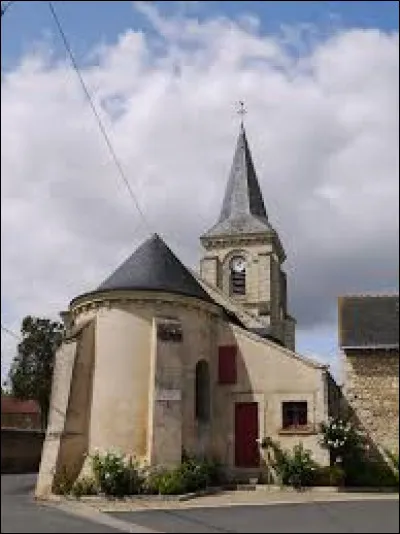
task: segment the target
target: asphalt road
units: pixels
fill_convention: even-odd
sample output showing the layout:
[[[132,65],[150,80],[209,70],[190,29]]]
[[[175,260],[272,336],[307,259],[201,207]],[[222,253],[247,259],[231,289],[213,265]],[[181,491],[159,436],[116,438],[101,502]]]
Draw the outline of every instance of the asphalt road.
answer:
[[[333,502],[319,503],[245,506],[238,506],[211,508],[195,508],[188,510],[175,510],[126,513],[112,513],[114,517],[129,521],[141,526],[168,533],[287,533],[399,533],[399,500],[369,500],[371,501]]]
[[[1,477],[1,533],[114,533],[124,531],[143,532],[147,529],[169,533],[248,533],[252,532],[267,533],[277,532],[282,533],[399,533],[399,500],[379,500],[293,504],[283,504],[248,506],[224,506],[216,508],[198,508],[174,510],[156,510],[107,514],[106,521],[93,517],[93,521],[67,513],[56,508],[37,504],[33,500],[32,496],[35,480],[35,475],[9,475]]]
[[[1,533],[65,533],[69,532],[74,533],[116,533],[121,531],[67,514],[61,511],[51,507],[40,505],[33,501],[32,493],[34,488],[36,475],[1,475]]]

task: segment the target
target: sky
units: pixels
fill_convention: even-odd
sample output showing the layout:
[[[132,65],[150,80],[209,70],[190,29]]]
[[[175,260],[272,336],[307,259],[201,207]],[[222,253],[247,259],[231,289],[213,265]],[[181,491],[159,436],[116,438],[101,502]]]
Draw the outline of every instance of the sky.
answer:
[[[277,229],[287,253],[289,310],[297,319],[297,351],[330,364],[339,381],[337,330],[337,296],[345,294],[398,292],[399,84],[398,1],[275,2],[53,2],[84,79],[145,218],[145,224],[121,180],[67,55],[47,2],[14,2],[1,19],[1,129],[1,208],[1,324],[18,334],[25,314],[57,318],[74,296],[97,287],[152,231],[157,231],[186,265],[197,269],[202,252],[198,237],[217,221],[238,134],[237,101],[246,101],[246,129],[271,224]],[[16,339],[1,330],[2,380],[6,376],[16,348]]]

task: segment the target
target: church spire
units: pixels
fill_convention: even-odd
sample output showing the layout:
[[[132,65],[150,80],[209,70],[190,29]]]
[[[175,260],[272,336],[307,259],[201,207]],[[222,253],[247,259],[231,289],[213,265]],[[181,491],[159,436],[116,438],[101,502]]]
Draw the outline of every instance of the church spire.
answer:
[[[260,187],[255,170],[244,126],[242,119],[240,129],[235,152],[219,219],[216,225],[207,232],[204,237],[217,235],[259,233],[273,230],[269,223]],[[241,110],[245,111],[241,105]]]

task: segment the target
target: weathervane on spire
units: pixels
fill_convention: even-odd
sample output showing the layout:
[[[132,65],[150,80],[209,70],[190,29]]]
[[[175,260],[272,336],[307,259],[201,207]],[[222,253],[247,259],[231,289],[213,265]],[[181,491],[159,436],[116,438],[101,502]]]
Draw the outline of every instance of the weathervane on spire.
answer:
[[[241,123],[243,126],[244,116],[247,112],[245,105],[243,101],[239,101],[238,104],[238,108],[237,113],[241,118]]]

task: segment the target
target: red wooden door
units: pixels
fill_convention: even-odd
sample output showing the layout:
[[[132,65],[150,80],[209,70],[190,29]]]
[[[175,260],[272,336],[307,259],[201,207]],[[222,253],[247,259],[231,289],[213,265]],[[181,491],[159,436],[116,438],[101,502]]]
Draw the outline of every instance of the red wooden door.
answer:
[[[235,403],[235,466],[240,467],[259,467],[260,458],[259,457],[259,446],[257,442],[258,434],[258,404],[254,402]]]

